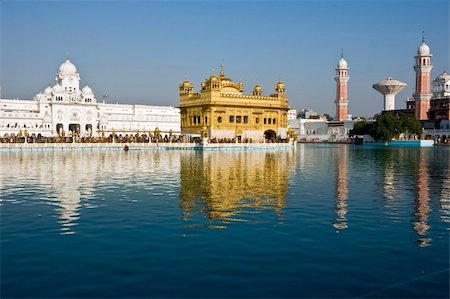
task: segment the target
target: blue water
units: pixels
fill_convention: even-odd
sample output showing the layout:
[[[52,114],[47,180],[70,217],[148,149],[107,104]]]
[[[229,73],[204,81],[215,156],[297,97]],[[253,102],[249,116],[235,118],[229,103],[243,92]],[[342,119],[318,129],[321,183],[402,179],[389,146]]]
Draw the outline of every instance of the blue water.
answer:
[[[449,298],[450,151],[450,147],[369,149],[345,145],[301,145],[294,151],[268,151],[202,152],[198,151],[62,152],[0,152],[1,248],[0,297],[54,298],[151,297],[290,297],[441,298]]]

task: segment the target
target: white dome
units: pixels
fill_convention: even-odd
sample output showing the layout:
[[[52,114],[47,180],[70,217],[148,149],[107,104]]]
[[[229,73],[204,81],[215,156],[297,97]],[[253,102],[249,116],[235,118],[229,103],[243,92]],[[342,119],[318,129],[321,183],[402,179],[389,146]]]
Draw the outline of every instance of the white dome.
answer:
[[[49,86],[44,90],[44,94],[49,95],[53,92],[53,89]]]
[[[418,54],[421,55],[430,55],[430,49],[428,45],[424,42],[422,42],[422,43],[419,47],[417,51]]]
[[[450,80],[450,75],[447,74],[445,70],[441,75],[436,78],[435,81],[438,80],[442,80],[440,81],[446,82]]]
[[[45,99],[45,97],[42,93],[38,93],[34,98],[38,100],[39,101],[43,99]]]
[[[67,58],[65,62],[60,66],[60,73],[65,75],[72,74],[76,74],[77,70],[75,66],[75,65],[70,62],[69,58]]]
[[[439,85],[443,86],[448,82],[450,81],[450,75],[447,74],[445,70],[441,75],[437,76],[433,81],[433,85],[435,86],[439,86]]]
[[[342,56],[339,61],[337,66],[339,70],[340,69],[346,69],[347,67],[347,63],[346,61]]]
[[[63,93],[64,91],[64,89],[61,85],[57,84],[53,87],[53,91],[56,93]]]
[[[92,95],[93,93],[92,89],[87,85],[82,89],[83,96],[84,95]]]

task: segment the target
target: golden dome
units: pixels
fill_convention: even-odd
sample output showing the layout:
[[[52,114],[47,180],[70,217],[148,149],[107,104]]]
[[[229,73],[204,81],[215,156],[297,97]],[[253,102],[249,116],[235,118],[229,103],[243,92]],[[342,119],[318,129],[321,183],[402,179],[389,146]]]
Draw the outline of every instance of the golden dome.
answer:
[[[253,91],[253,95],[262,95],[262,89],[260,85],[256,84]]]
[[[231,79],[225,76],[223,71],[222,69],[220,73],[219,80],[222,82],[234,82]]]
[[[276,89],[285,89],[285,87],[284,83],[280,80],[280,82],[279,80],[276,86]]]
[[[194,85],[190,82],[188,80],[184,80],[180,85],[179,88],[180,92],[184,92],[184,93],[188,92],[192,92],[194,87]]]
[[[233,80],[224,75],[223,65],[221,65],[220,75],[219,76],[219,80],[223,83],[227,84],[228,83],[233,84],[234,82]]]
[[[184,80],[180,85],[180,87],[187,88],[193,88],[193,84],[187,80]]]

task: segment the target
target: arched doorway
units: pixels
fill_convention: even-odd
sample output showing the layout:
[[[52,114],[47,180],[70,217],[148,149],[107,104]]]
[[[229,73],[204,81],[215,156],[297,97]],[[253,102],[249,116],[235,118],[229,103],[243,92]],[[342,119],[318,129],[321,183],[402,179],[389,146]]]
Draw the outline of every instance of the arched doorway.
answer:
[[[70,132],[75,135],[80,133],[80,124],[69,124],[69,132]]]
[[[269,141],[275,142],[276,140],[276,133],[272,130],[266,130],[264,133],[265,138],[268,142]]]
[[[56,131],[59,136],[62,136],[63,132],[64,128],[63,130],[63,124],[59,123],[56,125]]]
[[[91,136],[92,134],[92,124],[86,124],[85,129],[88,135]]]

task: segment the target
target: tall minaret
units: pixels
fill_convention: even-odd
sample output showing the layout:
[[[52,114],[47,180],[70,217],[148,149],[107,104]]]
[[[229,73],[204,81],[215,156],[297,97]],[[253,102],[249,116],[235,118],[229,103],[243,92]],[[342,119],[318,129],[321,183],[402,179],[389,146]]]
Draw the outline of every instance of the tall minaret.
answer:
[[[341,53],[341,57],[338,63],[336,71],[336,75],[335,79],[337,83],[336,96],[336,101],[335,99],[336,107],[336,121],[342,121],[347,120],[348,106],[347,83],[349,79],[348,74],[348,68],[347,63],[343,56],[343,50]]]
[[[415,56],[416,62],[414,69],[416,73],[416,84],[414,96],[415,102],[415,115],[417,119],[421,120],[425,120],[429,118],[428,114],[430,106],[430,100],[432,95],[430,85],[430,78],[432,66],[431,63],[431,58],[430,49],[424,40],[424,35],[422,38],[422,43],[419,47],[417,52],[417,56]]]

